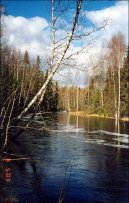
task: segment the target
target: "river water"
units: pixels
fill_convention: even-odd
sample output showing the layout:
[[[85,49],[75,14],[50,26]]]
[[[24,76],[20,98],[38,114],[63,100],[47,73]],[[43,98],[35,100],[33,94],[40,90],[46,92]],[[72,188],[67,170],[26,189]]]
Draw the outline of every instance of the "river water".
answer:
[[[0,183],[0,189],[1,201],[6,197],[14,199],[21,203],[69,203],[125,203],[129,202],[129,123],[120,122],[119,131],[116,127],[115,121],[110,119],[94,118],[84,118],[72,116],[65,112],[60,112],[51,114],[49,113],[45,115],[43,120],[37,116],[33,122],[35,126],[42,127],[45,120],[46,126],[50,129],[50,133],[46,132],[28,131],[22,133],[16,141],[9,144],[8,153],[20,155],[31,158],[31,159],[7,162],[0,165],[3,175],[3,177],[8,176],[8,169],[11,176],[5,178]],[[24,117],[24,121],[30,117]]]

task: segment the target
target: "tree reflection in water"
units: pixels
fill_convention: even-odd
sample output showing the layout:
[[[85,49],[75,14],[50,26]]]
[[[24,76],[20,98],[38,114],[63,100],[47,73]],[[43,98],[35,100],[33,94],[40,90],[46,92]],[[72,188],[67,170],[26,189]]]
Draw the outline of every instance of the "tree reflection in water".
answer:
[[[117,201],[118,203],[122,202],[126,203],[128,199],[128,190],[127,192],[128,184],[128,169],[129,165],[128,158],[128,144],[119,142],[121,137],[124,141],[127,136],[127,130],[124,131],[123,124],[121,122],[119,127],[121,135],[115,132],[115,123],[111,120],[104,120],[101,123],[101,119],[73,117],[59,113],[50,116],[48,124],[50,128],[55,129],[55,132],[47,135],[45,134],[34,132],[25,132],[14,142],[10,141],[9,143],[7,152],[14,154],[21,155],[24,157],[28,157],[33,159],[15,161],[6,163],[1,162],[0,169],[0,178],[1,176],[0,186],[1,198],[6,198],[11,196],[18,198],[20,202],[48,202],[58,202],[61,190],[63,184],[63,193],[67,194],[64,198],[64,203],[69,203],[76,202],[81,203],[87,202],[91,203],[94,202],[101,203],[102,199],[104,203],[108,202],[111,203]],[[70,165],[66,171],[66,166],[71,159]],[[125,129],[127,129],[127,125],[125,123]],[[64,180],[65,173],[67,178]],[[94,130],[94,134],[90,132]],[[68,180],[70,176],[70,181]]]

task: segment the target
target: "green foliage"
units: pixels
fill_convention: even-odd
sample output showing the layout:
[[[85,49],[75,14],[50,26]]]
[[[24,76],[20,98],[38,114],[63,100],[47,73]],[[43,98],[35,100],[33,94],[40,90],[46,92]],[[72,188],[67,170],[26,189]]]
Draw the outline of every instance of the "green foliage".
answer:
[[[41,61],[39,56],[37,56],[35,66],[39,71],[40,69],[40,67]]]
[[[50,81],[48,85],[45,93],[43,105],[45,110],[46,109],[48,111],[52,110],[53,108],[53,94],[52,85],[52,81]]]
[[[44,109],[48,111],[54,111],[58,110],[58,98],[59,100],[58,95],[58,86],[57,82],[55,82],[52,80],[51,80],[48,85],[45,93],[43,102],[42,104]]]
[[[14,90],[15,90],[18,84],[18,81],[17,80],[12,73],[11,73],[9,77],[9,82],[8,86],[9,84],[9,89]]]
[[[55,84],[55,89],[54,93],[53,97],[54,95],[53,102],[53,110],[58,110],[59,108],[58,104],[59,102],[59,89],[57,81]]]
[[[1,65],[2,65],[0,73],[0,84],[2,88],[0,88],[0,109],[3,108],[3,105],[10,96],[16,90],[15,101],[14,107],[17,112],[17,113],[23,109],[31,100],[39,90],[42,86],[46,79],[48,72],[45,75],[40,69],[40,59],[38,55],[37,57],[34,64],[30,64],[29,54],[27,50],[24,55],[18,54],[20,53],[15,50],[11,50],[7,47],[6,47],[2,49],[2,60]],[[44,100],[41,105],[43,110],[46,111],[50,111],[57,110],[58,102],[58,84],[51,80],[48,86],[46,91]],[[38,100],[35,105],[35,106],[38,104]]]
[[[87,113],[97,113],[100,107],[100,94],[99,90],[96,86],[96,79],[92,77],[90,81],[89,88],[89,100],[88,102],[88,97],[87,95],[86,103],[87,109],[85,110],[89,112]]]
[[[28,68],[30,67],[30,60],[28,51],[26,49],[24,56],[23,63],[24,61],[24,66]]]
[[[129,116],[129,62],[128,64],[129,60],[129,47],[127,53],[127,54],[125,58],[124,59],[123,68],[122,66],[121,73],[121,108],[120,110],[121,116]]]
[[[100,109],[100,93],[98,89],[93,89],[91,93],[90,91],[90,108],[93,113],[98,113],[98,112]]]

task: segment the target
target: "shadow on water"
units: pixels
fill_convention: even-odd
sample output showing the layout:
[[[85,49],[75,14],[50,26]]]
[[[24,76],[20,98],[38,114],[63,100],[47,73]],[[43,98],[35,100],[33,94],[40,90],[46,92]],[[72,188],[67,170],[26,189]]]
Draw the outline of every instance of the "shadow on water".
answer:
[[[127,203],[129,199],[129,193],[128,195],[129,185],[129,142],[128,124],[121,122],[119,126],[119,134],[116,130],[114,120],[94,118],[82,118],[74,116],[71,116],[67,113],[60,113],[54,114],[47,114],[45,119],[48,128],[52,130],[50,134],[33,131],[26,131],[18,138],[16,142],[10,142],[7,151],[8,153],[20,155],[31,158],[27,160],[22,160],[10,162],[1,162],[0,165],[0,193],[1,203],[3,203],[3,199],[9,197],[13,197],[21,203],[25,202],[30,203],[30,202],[39,203],[60,202],[71,203]],[[42,122],[39,117],[34,123],[42,126]],[[11,174],[9,178],[9,173]]]

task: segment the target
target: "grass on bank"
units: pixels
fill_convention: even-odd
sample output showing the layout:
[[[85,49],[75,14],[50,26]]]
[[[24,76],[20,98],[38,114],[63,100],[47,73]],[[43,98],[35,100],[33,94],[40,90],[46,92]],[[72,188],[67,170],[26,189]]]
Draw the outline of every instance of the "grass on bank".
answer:
[[[84,111],[78,111],[74,112],[70,112],[69,111],[70,115],[82,117],[94,117],[103,118],[116,119],[113,117],[106,116],[102,114],[101,115],[97,114],[89,114]],[[120,118],[118,119],[126,122],[129,122],[129,117],[121,117],[123,118]]]

